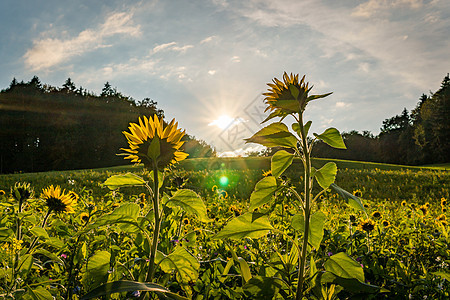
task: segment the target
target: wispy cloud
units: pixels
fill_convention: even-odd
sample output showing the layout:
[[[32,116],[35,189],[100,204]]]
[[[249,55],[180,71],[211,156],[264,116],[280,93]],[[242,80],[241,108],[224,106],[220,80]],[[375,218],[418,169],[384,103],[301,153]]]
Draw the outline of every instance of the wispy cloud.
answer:
[[[33,47],[25,53],[24,58],[26,66],[34,71],[50,68],[67,61],[74,57],[101,48],[111,46],[104,43],[105,38],[115,35],[122,35],[136,37],[141,36],[140,25],[134,25],[132,20],[133,14],[125,12],[117,12],[109,15],[103,23],[96,28],[83,30],[76,37],[64,39],[58,38],[40,38],[33,41]]]
[[[192,45],[177,46],[177,43],[175,42],[171,42],[169,43],[161,44],[154,47],[152,51],[153,54],[160,52],[169,51],[181,52],[185,52],[189,49],[195,47]]]
[[[423,0],[369,0],[369,1],[362,3],[356,7],[353,11],[352,15],[355,16],[367,18],[371,17],[375,15],[386,15],[392,13],[393,9],[402,8],[420,9],[423,5]]]

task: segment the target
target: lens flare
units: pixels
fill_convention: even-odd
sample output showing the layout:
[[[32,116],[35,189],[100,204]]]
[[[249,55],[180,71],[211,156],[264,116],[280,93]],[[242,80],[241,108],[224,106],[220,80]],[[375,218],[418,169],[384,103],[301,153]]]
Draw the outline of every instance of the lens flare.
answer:
[[[219,182],[221,186],[227,186],[229,182],[229,181],[228,177],[224,176],[222,176],[221,178],[220,176]]]

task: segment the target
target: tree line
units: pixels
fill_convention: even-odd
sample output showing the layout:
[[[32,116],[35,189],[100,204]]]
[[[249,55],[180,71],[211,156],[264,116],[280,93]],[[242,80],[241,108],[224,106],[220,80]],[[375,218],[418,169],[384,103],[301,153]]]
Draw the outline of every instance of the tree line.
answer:
[[[368,131],[342,133],[347,149],[343,150],[331,148],[321,141],[316,142],[312,153],[316,157],[346,159],[375,162],[413,165],[445,163],[450,162],[450,145],[449,141],[450,127],[450,79],[448,73],[444,78],[438,91],[427,95],[423,94],[415,108],[410,112],[405,108],[401,113],[383,121],[378,135],[374,135]]]
[[[69,77],[61,87],[56,87],[41,83],[38,77],[34,76],[29,82],[19,82],[14,78],[8,87],[0,92],[0,173],[29,172],[107,167],[124,164],[123,158],[116,155],[123,148],[127,148],[127,142],[122,133],[128,126],[129,122],[136,122],[141,115],[164,117],[164,111],[157,108],[157,103],[149,98],[138,101],[121,93],[108,82],[105,83],[100,96],[81,87],[77,87]],[[204,142],[186,134],[184,138],[186,142],[184,146],[191,157],[206,156],[215,156],[215,150]]]

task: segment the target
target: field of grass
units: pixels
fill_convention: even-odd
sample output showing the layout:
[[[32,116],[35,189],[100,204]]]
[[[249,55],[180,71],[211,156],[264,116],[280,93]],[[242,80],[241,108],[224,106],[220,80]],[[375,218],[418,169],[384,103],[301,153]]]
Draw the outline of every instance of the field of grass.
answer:
[[[131,172],[148,179],[148,173],[140,166],[122,166],[103,169],[0,175],[0,247],[4,250],[0,255],[0,297],[13,293],[16,298],[43,299],[49,295],[62,299],[70,295],[74,300],[102,282],[118,280],[141,280],[149,246],[144,237],[134,226],[114,223],[111,212],[125,211],[142,221],[143,213],[149,207],[147,191],[144,187],[126,187],[114,192],[101,185],[111,176]],[[450,177],[447,165],[427,167],[413,167],[338,160],[333,160],[339,168],[336,184],[361,198],[367,213],[351,208],[331,190],[321,196],[314,208],[323,211],[326,219],[320,246],[314,250],[307,268],[312,268],[312,262],[321,271],[327,259],[335,254],[343,252],[360,264],[364,272],[365,298],[370,299],[447,299],[450,295],[450,256],[448,232]],[[161,263],[156,276],[159,282],[175,293],[196,299],[248,299],[253,290],[252,281],[287,272],[283,278],[290,278],[290,269],[278,270],[285,250],[290,244],[289,239],[295,238],[291,226],[293,204],[289,194],[277,195],[277,205],[269,208],[273,227],[287,235],[281,235],[274,231],[259,239],[219,240],[213,238],[227,223],[249,211],[249,199],[256,184],[270,168],[270,158],[220,158],[214,159],[188,159],[166,174],[162,188],[168,200],[179,188],[192,190],[201,197],[206,207],[209,222],[190,217],[188,212],[170,207],[166,208],[167,218],[162,224],[159,250],[172,254],[185,249],[189,255],[183,257],[191,262],[186,272]],[[43,189],[50,185],[58,185],[77,194],[79,198],[74,214],[51,214],[43,227],[39,225],[45,217],[45,203],[39,199]],[[29,182],[35,193],[18,213],[14,192],[15,182]],[[301,162],[295,161],[285,173],[286,179],[301,191]],[[332,298],[358,297],[362,294],[348,289],[343,291],[334,284],[325,287],[325,293]],[[18,215],[23,229],[21,244],[9,237],[16,228]],[[275,290],[282,296],[290,292],[281,287],[273,290],[258,291],[259,299],[266,299]],[[25,251],[36,238],[38,251],[31,256]],[[124,293],[111,295],[115,299],[134,298],[135,294]],[[314,288],[310,286],[308,293],[313,299],[322,299]],[[318,168],[331,160],[315,159],[312,165]],[[384,287],[383,293],[374,293],[370,286]],[[369,218],[373,227],[365,227]]]

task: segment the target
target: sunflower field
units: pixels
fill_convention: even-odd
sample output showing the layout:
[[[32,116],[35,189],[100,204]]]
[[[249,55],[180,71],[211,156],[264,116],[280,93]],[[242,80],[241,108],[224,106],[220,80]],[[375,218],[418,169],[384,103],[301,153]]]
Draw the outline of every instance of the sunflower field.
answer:
[[[329,95],[309,95],[310,89],[303,78],[285,73],[282,81],[275,78],[265,96],[270,114],[268,119],[294,117],[292,131],[281,121],[269,124],[246,141],[270,147],[282,147],[269,160],[266,168],[245,168],[246,158],[238,158],[244,167],[230,169],[225,163],[214,169],[190,170],[182,167],[187,155],[182,150],[182,132],[174,120],[167,124],[155,116],[141,118],[124,132],[129,148],[121,149],[125,157],[138,165],[108,169],[4,175],[0,177],[0,297],[6,299],[394,299],[448,299],[450,295],[450,256],[448,231],[450,174],[444,170],[420,169],[338,168],[334,161],[315,161],[310,156],[313,141],[307,138],[311,122],[303,122],[303,112],[309,102]],[[314,137],[333,147],[346,149],[338,129],[330,128]]]

